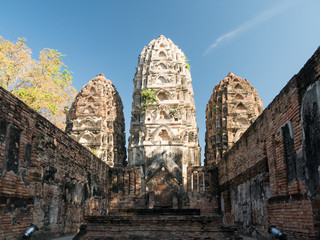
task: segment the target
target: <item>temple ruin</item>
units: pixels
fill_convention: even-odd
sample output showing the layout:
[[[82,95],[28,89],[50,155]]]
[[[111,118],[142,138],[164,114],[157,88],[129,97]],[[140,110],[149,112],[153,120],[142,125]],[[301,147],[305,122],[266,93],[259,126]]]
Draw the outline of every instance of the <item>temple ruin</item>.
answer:
[[[126,159],[123,106],[119,95],[112,83],[101,74],[86,84],[76,97],[68,114],[66,133],[57,127],[6,90],[0,87],[0,239],[21,239],[24,232],[33,224],[39,228],[32,237],[36,240],[51,239],[72,234],[77,239],[219,239],[246,239],[243,234],[259,239],[275,239],[269,230],[272,225],[285,234],[290,239],[319,239],[320,231],[320,47],[305,65],[286,85],[264,111],[256,90],[247,81],[231,73],[215,87],[206,109],[206,137],[205,166],[200,166],[200,151],[190,70],[183,52],[170,40],[161,35],[144,48],[139,58],[135,76],[127,165]]]
[[[134,79],[134,85],[131,123],[128,153],[128,166],[141,166],[143,174],[142,178],[145,183],[146,191],[154,191],[157,196],[173,190],[179,192],[182,185],[185,191],[187,187],[187,167],[200,166],[201,162],[197,123],[195,116],[195,107],[191,82],[191,76],[184,53],[169,39],[161,35],[156,39],[151,41],[148,46],[143,49],[138,59],[138,64]],[[159,186],[160,178],[168,179],[167,185]]]
[[[205,139],[206,143],[205,156],[205,165],[212,165],[220,161],[224,153],[226,153],[263,111],[262,101],[259,97],[257,92],[246,79],[235,76],[233,73],[229,73],[226,78],[219,82],[214,88],[211,96],[206,108],[206,132]]]
[[[110,166],[125,166],[126,155],[125,140],[125,126],[122,101],[116,89],[110,80],[106,79],[103,74],[99,74],[85,85],[74,100],[67,116],[66,133],[81,144],[89,149]]]

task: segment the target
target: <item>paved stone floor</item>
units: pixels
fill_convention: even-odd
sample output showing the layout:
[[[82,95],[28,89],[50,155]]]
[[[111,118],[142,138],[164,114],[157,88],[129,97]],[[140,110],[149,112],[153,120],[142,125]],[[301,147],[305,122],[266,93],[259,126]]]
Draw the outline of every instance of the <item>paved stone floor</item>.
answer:
[[[66,237],[56,238],[52,240],[72,240],[74,236],[64,236]],[[244,239],[242,240],[256,240],[256,238],[246,236],[242,235],[240,236]]]
[[[68,236],[52,239],[55,240],[72,240],[74,236],[72,235],[73,236]]]
[[[257,240],[257,238],[247,236],[243,235],[239,235],[244,239],[242,240]]]

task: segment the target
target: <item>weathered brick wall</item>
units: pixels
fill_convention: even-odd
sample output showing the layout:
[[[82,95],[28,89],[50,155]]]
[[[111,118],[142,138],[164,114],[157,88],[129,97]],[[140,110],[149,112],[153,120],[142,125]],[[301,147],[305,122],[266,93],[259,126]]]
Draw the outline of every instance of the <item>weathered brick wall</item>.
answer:
[[[135,167],[129,167],[125,168],[121,167],[117,167],[110,169],[110,194],[109,209],[111,215],[119,214],[119,209],[143,209],[148,208],[145,193],[141,189],[141,170],[139,165]]]
[[[67,233],[76,232],[83,221],[83,215],[98,214],[105,214],[107,210],[108,178],[109,167],[90,152],[48,121],[5,90],[0,87],[0,220],[0,239],[18,239],[32,223],[38,226],[40,230],[36,234],[34,239],[47,239]]]
[[[319,48],[298,74],[293,77],[273,101],[243,135],[240,139],[218,164],[219,174],[219,182],[221,189],[221,205],[224,221],[230,224],[235,224],[243,231],[268,236],[267,230],[270,225],[274,225],[294,239],[312,238],[320,235],[320,205],[319,201],[320,193],[319,181],[320,171],[320,82],[320,50]]]
[[[183,200],[183,208],[200,209],[202,215],[212,216],[215,215],[219,215],[220,211],[219,212],[218,193],[217,168],[213,166],[211,167],[207,166],[205,167],[189,167],[187,174],[187,191]]]

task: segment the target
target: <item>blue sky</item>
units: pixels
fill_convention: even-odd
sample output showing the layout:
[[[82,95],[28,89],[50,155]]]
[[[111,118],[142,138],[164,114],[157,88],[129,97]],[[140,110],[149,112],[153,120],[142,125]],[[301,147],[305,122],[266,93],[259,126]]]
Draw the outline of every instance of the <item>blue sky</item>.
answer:
[[[115,85],[123,101],[126,123],[127,139],[129,135],[133,84],[133,80],[138,57],[142,49],[153,39],[162,34],[171,39],[186,55],[190,60],[191,70],[199,130],[199,138],[203,157],[205,129],[205,108],[215,85],[230,72],[247,80],[256,88],[266,107],[286,84],[303,66],[320,44],[320,0],[270,0],[266,1],[246,0],[201,0],[197,1],[185,0],[142,1],[137,0],[117,1],[74,0],[36,1],[18,1],[0,0],[0,36],[11,41],[16,41],[18,37],[26,37],[28,46],[32,49],[34,58],[38,57],[40,50],[47,48],[57,49],[65,55],[64,62],[73,73],[73,85],[78,90],[99,73],[104,73]]]

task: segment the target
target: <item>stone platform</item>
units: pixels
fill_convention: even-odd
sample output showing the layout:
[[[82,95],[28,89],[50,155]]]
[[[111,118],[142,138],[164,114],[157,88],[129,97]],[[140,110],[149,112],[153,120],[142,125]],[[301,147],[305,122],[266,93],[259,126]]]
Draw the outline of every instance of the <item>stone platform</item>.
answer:
[[[189,216],[200,215],[200,209],[175,209],[162,207],[154,206],[154,208],[150,209],[119,209],[116,215],[125,216],[144,215],[165,215],[184,216]],[[109,214],[112,215],[112,213]]]
[[[200,212],[195,209],[148,209],[144,210],[139,209],[135,210],[126,210],[122,211],[122,215],[112,216],[89,216],[85,217],[86,224],[82,226],[82,236],[77,239],[101,240],[132,239],[138,240],[147,239],[149,240],[164,239],[242,239],[238,234],[235,228],[228,227],[223,225],[220,217],[216,216],[203,216],[199,215]]]

